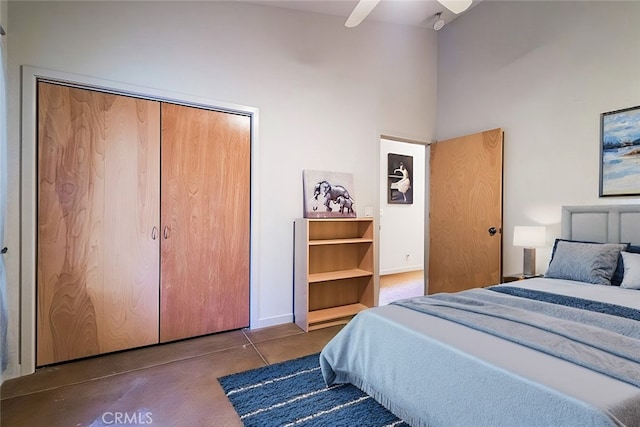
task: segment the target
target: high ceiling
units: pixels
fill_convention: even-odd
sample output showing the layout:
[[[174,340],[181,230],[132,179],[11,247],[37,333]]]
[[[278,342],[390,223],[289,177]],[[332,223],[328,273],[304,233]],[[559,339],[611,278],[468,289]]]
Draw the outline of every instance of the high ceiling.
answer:
[[[442,12],[442,18],[447,24],[461,14],[455,15],[435,0],[381,0],[365,20],[379,21],[405,25],[432,28],[437,13]],[[357,0],[240,0],[263,5],[285,8],[344,17],[345,21],[351,13],[358,2]],[[471,7],[477,5],[481,0],[474,0]]]

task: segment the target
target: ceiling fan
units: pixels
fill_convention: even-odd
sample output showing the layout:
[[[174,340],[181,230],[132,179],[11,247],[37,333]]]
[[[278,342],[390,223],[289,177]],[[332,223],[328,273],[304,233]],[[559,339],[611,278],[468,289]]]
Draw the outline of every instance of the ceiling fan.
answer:
[[[345,23],[345,26],[350,28],[355,27],[361,23],[377,5],[382,0],[359,0],[359,1],[353,10]],[[442,5],[457,15],[470,7],[473,1],[474,0],[436,0]]]

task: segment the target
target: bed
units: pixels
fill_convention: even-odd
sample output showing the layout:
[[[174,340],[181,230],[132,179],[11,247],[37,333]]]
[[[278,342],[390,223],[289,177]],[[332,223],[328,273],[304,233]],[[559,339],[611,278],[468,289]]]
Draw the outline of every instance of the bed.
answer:
[[[325,347],[320,354],[320,364],[326,384],[352,383],[370,395],[392,412],[413,426],[640,426],[640,245],[640,205],[567,207],[562,210],[562,236],[555,241],[548,270],[544,278],[536,278],[454,293],[414,298],[364,311],[355,316]]]

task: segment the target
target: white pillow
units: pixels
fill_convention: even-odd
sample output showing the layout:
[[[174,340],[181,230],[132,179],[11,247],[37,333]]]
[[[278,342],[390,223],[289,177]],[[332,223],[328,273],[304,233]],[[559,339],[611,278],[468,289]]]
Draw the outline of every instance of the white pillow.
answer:
[[[623,258],[624,268],[624,273],[623,280],[620,286],[623,288],[634,289],[640,289],[640,254],[633,253],[627,252],[620,252]]]

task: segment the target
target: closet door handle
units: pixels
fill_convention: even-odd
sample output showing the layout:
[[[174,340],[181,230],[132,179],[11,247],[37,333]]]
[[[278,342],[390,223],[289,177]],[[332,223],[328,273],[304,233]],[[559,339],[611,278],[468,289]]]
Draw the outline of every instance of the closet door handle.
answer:
[[[152,233],[151,236],[153,240],[157,240],[156,239],[158,236],[158,229],[155,225],[152,229]]]
[[[168,239],[169,235],[169,231],[167,226],[165,226],[164,229],[163,233],[164,239]]]

